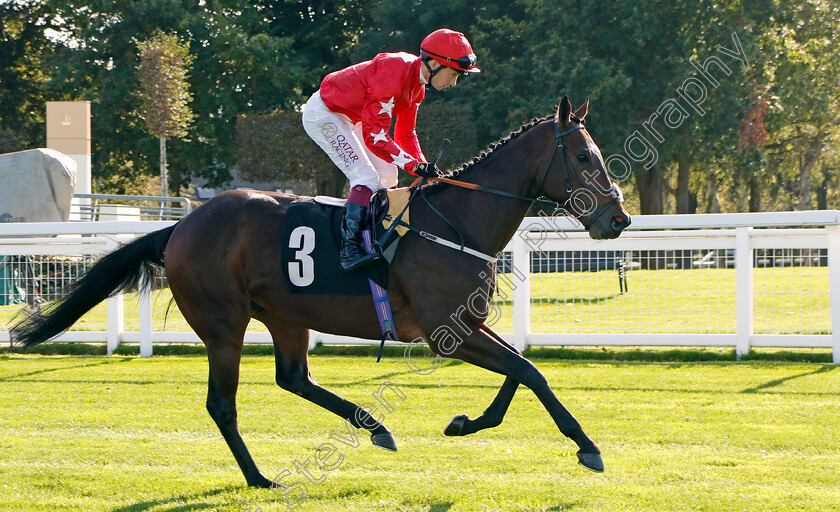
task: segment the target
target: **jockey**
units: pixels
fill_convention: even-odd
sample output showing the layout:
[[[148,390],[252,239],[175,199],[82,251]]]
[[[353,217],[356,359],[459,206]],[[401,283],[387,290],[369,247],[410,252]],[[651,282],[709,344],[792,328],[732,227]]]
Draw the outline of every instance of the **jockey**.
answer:
[[[407,53],[381,53],[372,59],[329,74],[323,80],[319,91],[315,92],[308,101],[303,112],[303,125],[306,132],[327,154],[351,182],[341,228],[342,242],[340,265],[345,272],[355,272],[379,258],[377,254],[367,254],[360,246],[361,231],[370,198],[379,189],[396,187],[398,168],[415,175],[432,177],[438,174],[436,166],[429,164],[420,147],[415,128],[417,110],[425,95],[425,88],[430,86],[439,91],[455,85],[460,75],[481,72],[475,65],[476,59],[470,44],[462,33],[443,28],[432,32],[421,42],[420,57]],[[396,117],[393,140],[388,134],[393,117]]]

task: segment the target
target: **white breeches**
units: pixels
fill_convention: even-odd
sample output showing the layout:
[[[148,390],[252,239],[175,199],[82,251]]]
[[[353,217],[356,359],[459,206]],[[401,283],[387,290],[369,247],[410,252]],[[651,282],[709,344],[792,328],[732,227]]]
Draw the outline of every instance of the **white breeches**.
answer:
[[[306,133],[321,147],[334,163],[349,179],[351,188],[358,185],[363,185],[375,192],[383,188],[396,187],[398,171],[396,165],[387,162],[370,152],[364,142],[361,123],[353,124],[347,116],[330,111],[321,99],[320,92],[316,91],[307,102],[303,112],[302,122]]]

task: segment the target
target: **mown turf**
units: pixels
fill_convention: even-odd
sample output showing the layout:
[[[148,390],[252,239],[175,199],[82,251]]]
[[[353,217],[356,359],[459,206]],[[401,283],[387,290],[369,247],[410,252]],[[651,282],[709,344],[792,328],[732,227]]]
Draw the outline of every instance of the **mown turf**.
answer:
[[[386,394],[396,406],[394,412],[382,411],[401,448],[394,454],[374,448],[360,431],[358,447],[347,446],[331,436],[351,436],[339,418],[275,386],[273,357],[245,356],[242,366],[239,418],[244,437],[262,471],[272,478],[288,468],[286,483],[299,483],[299,489],[283,498],[269,490],[247,488],[226,445],[204,409],[207,365],[202,355],[157,357],[0,355],[0,511],[288,511],[305,485],[308,494],[295,509],[303,511],[607,511],[824,511],[840,509],[840,368],[822,364],[747,362],[664,363],[536,360],[555,391],[603,450],[607,473],[593,474],[576,465],[573,444],[560,435],[531,391],[519,390],[502,426],[463,438],[447,438],[440,433],[450,417],[463,411],[475,416],[490,403],[503,378],[465,364],[448,361],[427,375],[414,374],[393,350],[379,365],[369,356],[313,355],[311,372],[319,382],[350,400],[371,403],[381,384],[392,383],[406,398]],[[314,466],[315,451],[326,442],[338,448],[331,461],[342,463],[330,472]],[[308,458],[311,482],[296,471]],[[417,359],[420,366],[430,366],[431,358]]]
[[[652,362],[704,362],[749,361],[832,363],[832,349],[818,348],[754,348],[747,354],[739,358],[734,349],[722,347],[672,347],[597,346],[593,347],[531,347],[524,352],[529,359],[586,360]],[[28,353],[47,355],[107,355],[106,343],[45,343],[31,348]],[[376,357],[380,348],[374,345],[319,345],[310,351],[310,355],[332,355]],[[206,350],[203,344],[177,343],[173,344],[155,344],[154,355],[205,355]],[[268,344],[251,344],[243,346],[243,355],[274,355],[273,345]],[[406,346],[398,344],[384,346],[383,353],[386,357],[405,357]],[[139,344],[123,343],[116,349],[115,354],[133,356],[140,355]],[[432,353],[426,346],[413,346],[411,354],[427,356]],[[0,354],[19,351],[17,347],[11,349],[8,343],[0,348]]]

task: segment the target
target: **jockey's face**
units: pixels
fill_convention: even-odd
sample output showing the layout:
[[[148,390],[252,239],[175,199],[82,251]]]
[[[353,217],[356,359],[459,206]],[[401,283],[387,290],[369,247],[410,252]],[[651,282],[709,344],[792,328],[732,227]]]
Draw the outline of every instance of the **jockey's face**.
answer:
[[[457,85],[457,80],[461,73],[447,66],[441,66],[438,62],[433,62],[432,65],[433,69],[437,69],[439,67],[443,67],[431,78],[431,86],[440,91],[453,86]]]

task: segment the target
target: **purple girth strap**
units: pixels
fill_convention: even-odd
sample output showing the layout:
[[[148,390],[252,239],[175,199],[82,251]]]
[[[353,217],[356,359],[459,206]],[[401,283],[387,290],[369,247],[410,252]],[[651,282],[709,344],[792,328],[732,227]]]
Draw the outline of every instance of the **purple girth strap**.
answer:
[[[385,341],[389,339],[393,341],[397,341],[394,329],[394,323],[389,298],[386,290],[380,286],[371,279],[369,279],[374,304],[382,335],[377,361],[380,361],[383,351]],[[370,230],[364,230],[363,235],[364,247],[368,254],[375,252],[373,245]]]

